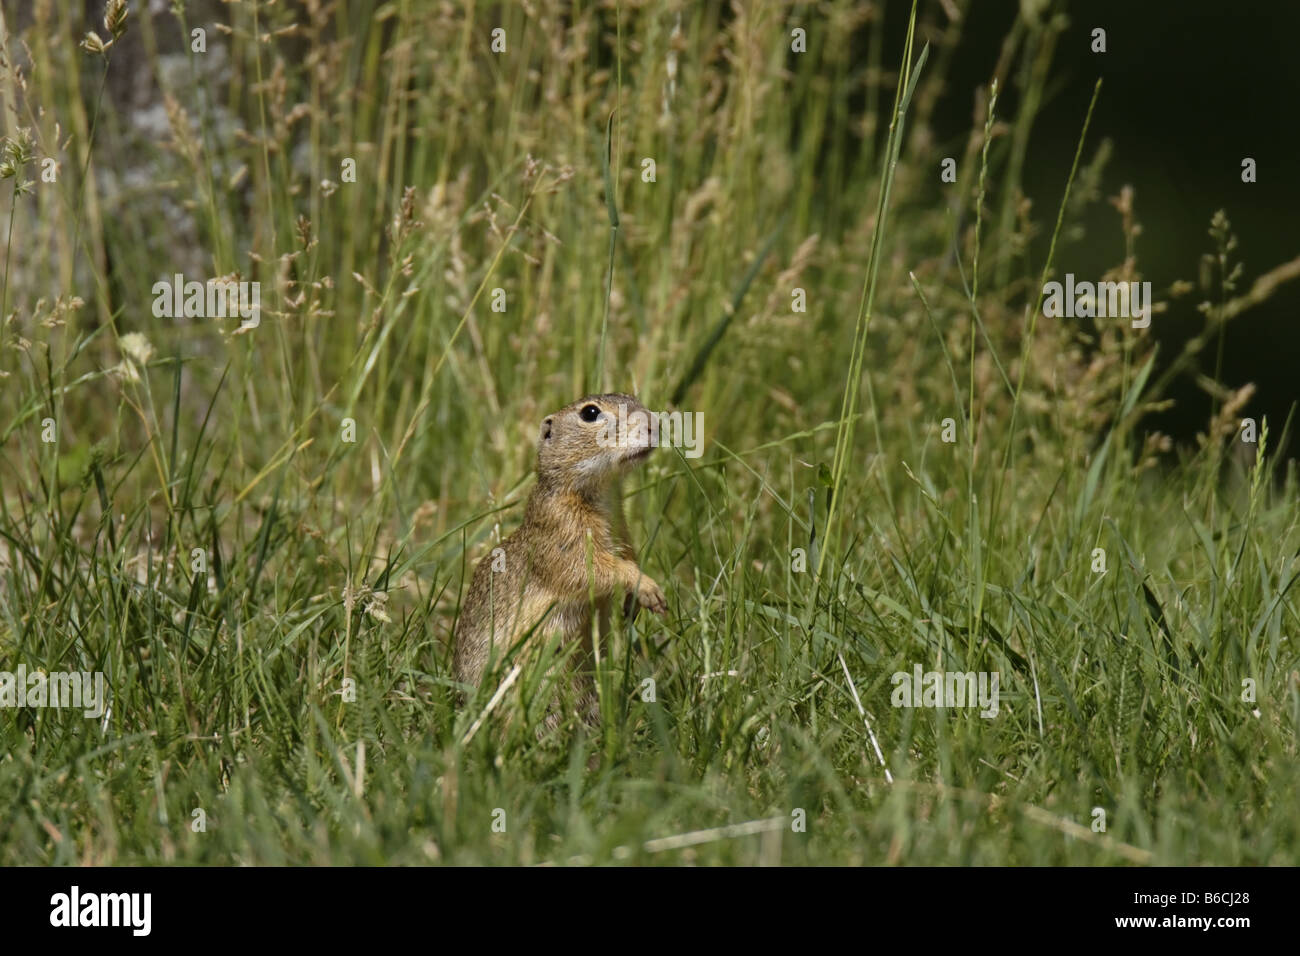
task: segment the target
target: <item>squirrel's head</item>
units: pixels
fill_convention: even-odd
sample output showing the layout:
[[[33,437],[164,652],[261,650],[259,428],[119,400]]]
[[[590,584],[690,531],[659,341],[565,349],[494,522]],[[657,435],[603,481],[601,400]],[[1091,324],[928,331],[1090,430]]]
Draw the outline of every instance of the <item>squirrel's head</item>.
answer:
[[[539,438],[537,468],[539,482],[565,485],[577,490],[599,491],[612,479],[644,461],[653,449],[654,417],[635,397],[623,394],[590,395],[547,416],[542,423]]]

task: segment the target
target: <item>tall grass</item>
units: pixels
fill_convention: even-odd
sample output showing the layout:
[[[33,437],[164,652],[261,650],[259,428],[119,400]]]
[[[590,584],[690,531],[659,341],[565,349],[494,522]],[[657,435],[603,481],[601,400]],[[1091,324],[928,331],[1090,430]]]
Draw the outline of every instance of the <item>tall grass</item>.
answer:
[[[0,94],[7,141],[31,132],[30,195],[0,189],[8,277],[0,369],[0,670],[102,671],[112,708],[98,721],[60,708],[0,708],[0,861],[56,863],[1289,863],[1298,853],[1297,491],[1295,470],[1275,456],[1286,422],[1242,443],[1238,419],[1247,394],[1226,392],[1198,447],[1177,449],[1142,425],[1168,384],[1147,331],[1036,318],[1042,277],[1068,270],[1089,205],[1104,200],[1108,146],[1083,115],[1077,169],[1065,169],[1050,261],[1035,261],[1014,199],[1059,20],[1016,24],[964,142],[937,142],[930,118],[962,26],[922,3],[900,49],[882,39],[883,4],[668,4],[178,3],[160,16],[134,6],[106,56],[77,44],[114,31],[49,0],[19,12],[4,3]],[[602,724],[537,735],[545,669],[507,659],[467,698],[451,677],[449,639],[471,567],[520,519],[540,417],[596,385],[705,414],[707,447],[700,460],[662,449],[626,492],[641,563],[669,595],[668,617],[620,625],[601,654]],[[260,281],[261,324],[153,316],[154,283],[175,275]],[[892,674],[923,669],[1000,672],[1000,712],[891,707]],[[1222,268],[1201,280],[1207,327],[1172,375],[1194,371],[1197,353],[1289,273],[1269,273],[1241,294],[1226,214],[1206,237]],[[1113,227],[1131,249],[1140,217],[1122,191]],[[944,156],[959,157],[957,184],[939,181]]]

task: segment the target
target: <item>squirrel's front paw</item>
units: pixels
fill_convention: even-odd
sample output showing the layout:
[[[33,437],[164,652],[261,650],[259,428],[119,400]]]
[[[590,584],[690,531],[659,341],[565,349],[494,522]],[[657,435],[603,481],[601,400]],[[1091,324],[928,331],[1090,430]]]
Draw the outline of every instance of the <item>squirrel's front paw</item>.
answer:
[[[664,593],[657,583],[648,577],[642,576],[638,588],[638,601],[640,605],[653,613],[661,615],[666,614],[668,607]]]

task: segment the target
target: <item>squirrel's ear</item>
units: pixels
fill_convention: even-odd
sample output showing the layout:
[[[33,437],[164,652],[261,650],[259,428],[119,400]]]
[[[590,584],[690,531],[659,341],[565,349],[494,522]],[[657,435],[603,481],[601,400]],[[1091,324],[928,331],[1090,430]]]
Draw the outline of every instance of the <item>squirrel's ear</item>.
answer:
[[[541,429],[541,440],[547,440],[551,437],[552,425],[552,418],[548,417],[543,421]]]

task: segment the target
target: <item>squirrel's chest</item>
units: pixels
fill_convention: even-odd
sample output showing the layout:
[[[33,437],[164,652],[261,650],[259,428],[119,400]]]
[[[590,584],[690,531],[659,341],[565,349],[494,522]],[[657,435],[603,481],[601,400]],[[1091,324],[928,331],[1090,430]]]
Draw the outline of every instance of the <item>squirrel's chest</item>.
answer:
[[[584,567],[593,555],[617,553],[618,546],[608,516],[602,511],[585,507],[568,510],[561,517],[546,515],[547,520],[539,522],[524,539],[527,543],[525,550],[529,558],[530,577],[550,585],[572,578],[571,569]]]
[[[581,636],[590,633],[593,616],[593,604],[589,599],[566,599],[549,592],[539,590],[525,599],[513,627],[516,636],[521,636],[534,629],[539,633],[560,633],[567,637]],[[602,611],[609,603],[608,599],[598,599],[594,606],[597,611]]]

